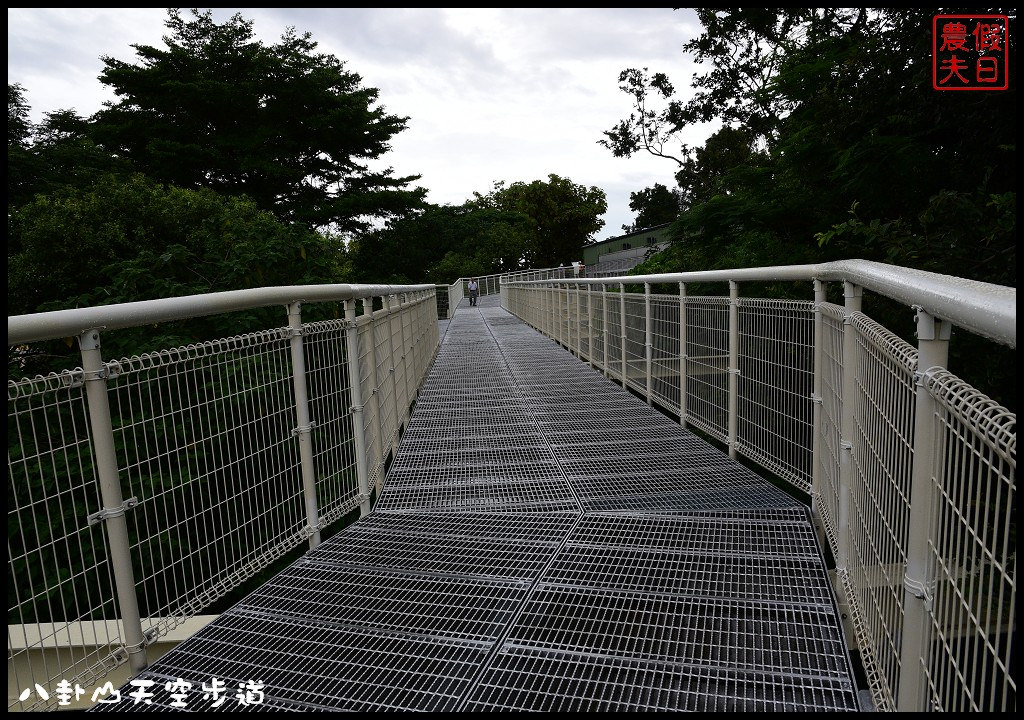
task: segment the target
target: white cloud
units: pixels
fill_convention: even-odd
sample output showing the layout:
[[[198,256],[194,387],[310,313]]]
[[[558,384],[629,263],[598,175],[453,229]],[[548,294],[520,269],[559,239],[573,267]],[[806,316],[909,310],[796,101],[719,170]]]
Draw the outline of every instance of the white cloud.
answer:
[[[584,185],[601,187],[607,193],[609,209],[600,238],[615,234],[634,217],[628,208],[629,194],[659,182],[672,187],[675,164],[647,156],[621,160],[597,144],[603,133],[630,112],[630,98],[617,89],[618,72],[627,67],[647,67],[667,73],[682,91],[694,71],[680,47],[699,30],[693,11],[650,8],[545,9],[531,8],[437,9],[366,8],[218,8],[213,15],[220,22],[237,12],[253,22],[256,34],[266,42],[275,42],[289,25],[312,35],[320,51],[338,56],[369,85],[380,89],[380,102],[390,113],[409,117],[408,129],[395,137],[385,163],[401,175],[419,174],[432,202],[460,204],[475,192],[487,192],[494,181],[532,181],[554,173]],[[8,9],[8,79],[23,84],[36,121],[47,111],[70,108],[88,116],[114,97],[98,80],[104,54],[129,62],[136,58],[131,44],[163,45],[165,9],[50,9]],[[700,144],[709,130],[697,127],[687,141]]]

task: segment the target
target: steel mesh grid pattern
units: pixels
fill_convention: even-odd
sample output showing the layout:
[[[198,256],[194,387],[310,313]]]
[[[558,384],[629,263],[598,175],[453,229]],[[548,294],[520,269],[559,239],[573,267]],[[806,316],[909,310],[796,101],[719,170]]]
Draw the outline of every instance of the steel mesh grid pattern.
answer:
[[[112,572],[101,526],[86,523],[86,516],[103,508],[93,467],[89,421],[83,394],[81,370],[8,383],[9,450],[8,457],[9,492],[7,504],[8,552],[12,573],[8,587],[8,643],[9,689],[31,687],[34,681],[50,687],[61,679],[88,684],[119,662],[114,658],[124,643],[115,624],[118,614],[112,595]],[[9,693],[8,709],[56,709],[58,700],[52,695],[48,701],[35,694],[25,703],[18,702],[16,691]],[[79,635],[94,648],[90,650],[62,647],[61,639]],[[28,678],[19,676],[23,661],[28,664]],[[51,646],[50,657],[34,652]],[[37,520],[41,513],[47,522]]]
[[[306,563],[287,569],[262,586],[233,610],[233,614],[298,619],[305,622],[350,628],[386,629],[399,633],[484,641],[495,640],[526,591],[525,583],[463,576],[429,576],[422,574],[397,573],[366,567],[350,568],[319,563]]]
[[[336,321],[304,325],[303,345],[305,350],[309,410],[312,424],[311,441],[317,474],[316,480],[318,516],[321,523],[325,525],[343,515],[356,505],[359,492],[351,403],[347,333],[356,331]]]
[[[107,386],[112,416],[119,419],[112,432],[120,448],[119,469],[126,497],[138,497],[139,503],[126,518],[135,541],[131,544],[140,611],[145,618],[143,629],[160,635],[217,598],[305,539],[298,452],[292,433],[296,423],[288,334],[280,329],[108,363],[112,371]]]
[[[465,707],[500,707],[509,700],[493,700],[494,694],[517,694],[512,707],[530,707],[529,694],[548,681],[559,681],[557,664],[569,658],[577,665],[577,686],[607,671],[629,674],[639,686],[624,687],[614,706],[635,708],[685,706],[792,708],[813,701],[823,707],[849,707],[853,697],[846,679],[701,666],[708,643],[666,639],[679,655],[614,656],[611,644],[591,654],[544,647],[539,657],[553,672],[546,680],[527,672],[508,673],[512,663],[535,650],[516,646],[516,619],[533,618],[530,606],[554,595],[584,598],[613,625],[644,596],[643,606],[693,610],[681,620],[680,631],[727,636],[726,623],[741,617],[765,642],[744,655],[762,654],[761,668],[783,654],[806,659],[805,646],[828,647],[827,633],[839,631],[835,613],[819,638],[784,636],[789,645],[780,649],[781,627],[801,626],[796,608],[771,608],[763,598],[689,598],[673,573],[695,571],[694,589],[716,577],[724,594],[726,573],[745,573],[744,592],[802,582],[799,577],[824,578],[821,561],[791,549],[763,559],[746,527],[759,521],[763,529],[784,524],[809,537],[807,519],[782,508],[795,504],[781,493],[763,517],[750,511],[761,505],[754,499],[735,512],[708,513],[708,503],[698,499],[692,521],[701,529],[678,530],[682,517],[658,515],[672,509],[671,504],[639,494],[626,501],[646,500],[645,517],[603,516],[565,545],[566,534],[581,515],[572,494],[563,514],[540,513],[563,507],[544,501],[527,513],[503,503],[501,513],[469,513],[464,500],[443,514],[413,499],[406,514],[386,509],[393,492],[466,484],[479,471],[501,468],[493,459],[516,455],[518,430],[524,430],[522,448],[546,449],[561,464],[560,449],[575,448],[581,438],[651,437],[686,447],[724,474],[709,482],[711,492],[763,492],[771,487],[755,476],[730,478],[740,466],[708,452],[709,446],[619,389],[641,420],[634,427],[608,428],[610,413],[560,413],[558,398],[572,382],[590,383],[600,376],[576,362],[546,362],[553,345],[517,325],[489,322],[487,307],[475,313],[457,312],[448,335],[464,346],[471,333],[498,331],[495,357],[477,341],[472,351],[478,359],[437,380],[448,354],[463,358],[466,349],[448,353],[443,345],[425,386],[432,393],[423,413],[413,413],[375,513],[318,547],[271,584],[253,595],[157,666],[162,674],[206,679],[212,674],[240,682],[258,671],[274,707],[443,710]],[[502,414],[492,422],[452,428],[451,416],[469,408],[494,407],[489,401],[451,405],[445,421],[444,393],[464,393],[466,379],[503,370],[527,412]],[[602,529],[621,521],[634,538],[649,535],[649,547],[669,544],[665,538],[719,537],[719,555],[710,559],[693,553],[665,562],[665,551],[630,558],[622,548],[601,546]],[[481,463],[450,464],[456,441],[479,450]],[[581,476],[597,483],[609,468],[576,455]],[[598,707],[608,688],[591,681],[579,707]],[[612,588],[607,582],[629,568],[643,581],[632,589]],[[542,463],[521,472],[520,483],[560,464]],[[496,633],[495,614],[507,613],[508,637]],[[590,582],[576,567],[589,552]],[[572,482],[559,469],[557,478],[541,477],[546,484]],[[310,613],[282,621],[282,615],[309,606]],[[732,544],[713,528],[734,528]],[[695,625],[702,613],[715,627]],[[547,392],[556,399],[534,405]],[[538,422],[547,411],[551,426]],[[816,609],[800,607],[804,618]]]
[[[368,487],[379,490],[383,483],[384,467],[386,452],[383,444],[381,395],[379,391],[376,356],[376,341],[371,341],[374,331],[371,323],[363,319],[355,328],[360,349],[359,368],[360,387],[364,406],[364,435],[368,465]],[[372,310],[370,301],[359,305],[364,317]]]
[[[843,400],[843,344],[844,310],[839,306],[824,303],[819,306],[822,318],[821,365],[821,388],[822,398],[820,424],[821,454],[818,471],[820,487],[814,489],[814,496],[830,545],[831,552],[837,556],[839,551],[837,533],[839,525],[839,471],[841,459],[841,411]]]
[[[833,597],[810,525],[803,511],[771,512],[761,519],[752,513],[703,513],[698,517],[661,516],[657,517],[585,516],[546,572],[471,699],[469,710],[486,707],[544,709],[664,709],[671,707],[693,708],[720,701],[725,708],[797,709],[811,697],[817,708],[857,709],[845,643],[838,627]],[[693,539],[710,537],[712,541],[694,554]],[[693,682],[692,675],[705,678],[706,682]],[[714,584],[728,577],[734,583]],[[729,571],[714,567],[724,562]]]
[[[680,384],[679,333],[680,303],[679,298],[665,295],[652,295],[651,301],[652,321],[652,381],[652,395],[664,406],[670,408],[678,408],[680,404]]]
[[[858,594],[857,603],[864,615],[864,629],[869,635],[873,661],[891,689],[899,686],[900,652],[904,607],[904,577],[908,531],[915,397],[914,372],[917,367],[917,351],[862,314],[856,313],[852,317],[856,340],[853,457],[855,475],[850,494],[850,579]]]
[[[765,673],[717,672],[711,669],[691,668],[674,664],[609,657],[550,654],[541,650],[511,649],[495,658],[491,670],[479,683],[467,706],[468,710],[526,710],[556,712],[684,711],[712,712],[820,710],[826,708],[848,710],[857,709],[847,685],[821,678],[792,678],[772,676]]]
[[[374,349],[376,365],[374,373],[377,384],[377,402],[380,418],[380,439],[382,456],[386,456],[398,437],[398,406],[396,378],[394,370],[394,357],[392,345],[392,333],[389,325],[390,321],[385,309],[381,308],[372,314]]]
[[[537,576],[575,519],[575,514],[449,513],[391,514],[375,513],[346,531],[352,542],[323,544],[305,556],[308,562],[420,574],[525,580]]]
[[[729,299],[717,297],[694,297],[686,297],[685,306],[687,326],[686,348],[687,364],[687,422],[721,441],[727,441],[729,329]]]
[[[926,377],[926,388],[937,401],[937,433],[932,480],[938,493],[937,517],[930,536],[930,576],[935,578],[934,598],[929,611],[929,626],[937,649],[926,668],[930,707],[944,711],[1016,710],[1017,679],[1013,650],[1016,604],[1016,549],[1015,478],[1016,416],[946,371]]]
[[[398,709],[438,710],[453,709],[468,690],[487,646],[469,641],[455,641],[390,632],[349,629],[233,613],[226,615],[188,642],[190,647],[174,649],[146,673],[150,676],[190,681],[196,687],[216,676],[232,688],[255,679],[264,685],[267,701],[306,710],[324,709],[358,711]],[[257,706],[243,707],[228,701],[229,708],[239,710]],[[102,709],[131,709],[118,703]]]
[[[738,419],[737,438],[739,450],[806,492],[810,490],[811,476],[813,361],[813,303],[806,302],[740,299],[738,307],[739,333]]]

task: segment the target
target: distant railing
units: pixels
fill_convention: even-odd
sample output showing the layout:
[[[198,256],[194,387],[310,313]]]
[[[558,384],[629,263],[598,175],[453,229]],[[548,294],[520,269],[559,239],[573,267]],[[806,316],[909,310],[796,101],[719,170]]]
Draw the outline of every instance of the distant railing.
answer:
[[[1016,709],[1013,647],[1016,591],[1015,416],[946,370],[951,325],[1016,348],[1016,290],[859,260],[817,265],[595,279],[502,283],[503,306],[608,375],[678,416],[681,422],[723,442],[731,456],[743,455],[810,495],[835,560],[837,575],[850,611],[875,704],[881,709],[993,711]],[[903,303],[917,320],[916,349],[860,311],[864,289]],[[744,298],[739,293],[741,282],[813,281],[813,301]],[[728,296],[689,296],[687,283],[728,283]],[[827,302],[826,284],[843,283],[844,304]],[[626,285],[642,285],[645,292],[626,292]],[[654,286],[676,291],[653,293]]]
[[[146,665],[146,647],[302,543],[316,546],[325,527],[357,509],[364,515],[382,482],[386,458],[393,450],[439,341],[435,286],[330,285],[247,290],[8,318],[8,339],[13,357],[32,352],[32,343],[53,338],[78,338],[83,366],[42,377],[8,381],[9,686],[31,691],[37,684],[52,691],[48,701],[35,692],[9,703],[9,709],[56,708],[58,682],[87,685],[127,661],[135,673]],[[101,340],[109,331],[274,305],[285,306],[284,325],[245,335],[118,359],[102,358]],[[303,305],[328,303],[337,319],[303,323]]]
[[[556,278],[576,277],[580,276],[579,271],[570,266],[563,266],[555,268],[515,271],[494,274],[476,277],[479,295],[484,296],[501,294],[502,289],[502,283],[514,281],[541,280]],[[446,306],[447,318],[454,312],[460,301],[469,296],[468,284],[472,278],[468,277],[462,277],[453,282],[448,288],[448,298]],[[438,286],[439,293],[444,286]]]

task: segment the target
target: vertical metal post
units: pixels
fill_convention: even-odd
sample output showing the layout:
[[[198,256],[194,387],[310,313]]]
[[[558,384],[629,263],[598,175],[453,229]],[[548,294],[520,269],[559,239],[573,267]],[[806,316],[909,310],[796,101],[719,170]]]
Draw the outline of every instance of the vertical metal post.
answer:
[[[370,512],[370,494],[368,482],[368,470],[364,424],[365,420],[360,371],[359,365],[360,351],[358,333],[355,320],[355,300],[349,299],[343,302],[346,322],[346,341],[348,356],[348,373],[350,389],[350,405],[352,413],[353,438],[355,446],[357,478],[359,493],[365,498],[360,505],[360,515],[364,516]]]
[[[301,316],[301,300],[287,305],[289,324],[291,331],[290,345],[293,374],[293,385],[295,397],[297,427],[294,432],[298,439],[302,480],[310,549],[315,548],[320,542],[320,535],[315,481],[316,475],[311,439],[312,424],[310,419],[303,342],[303,330]]]
[[[646,398],[649,405],[653,403],[652,363],[653,357],[653,342],[651,300],[651,284],[645,281],[644,286],[645,310],[645,367],[646,389]]]
[[[624,283],[619,283],[620,301],[620,336],[621,334],[620,344],[621,366],[623,387],[627,387],[627,363],[626,340],[627,336],[626,329],[626,313],[625,290]]]
[[[917,308],[918,366],[915,374],[916,394],[911,487],[907,562],[904,580],[905,591],[897,707],[899,711],[927,711],[925,673],[927,669],[929,611],[933,596],[933,579],[928,572],[929,539],[932,532],[934,493],[933,477],[935,472],[937,424],[937,402],[925,386],[925,374],[933,367],[946,368],[948,361],[948,350],[951,325]]]
[[[100,332],[96,329],[83,332],[79,337],[82,356],[87,402],[97,474],[103,508],[95,517],[97,522],[103,521],[109,545],[110,559],[123,631],[123,640],[133,674],[141,671],[147,667],[146,640],[142,627],[135,582],[125,511],[138,503],[137,497],[125,501],[122,494],[109,405],[106,373],[101,356]]]
[[[738,360],[739,356],[738,283],[734,281],[729,281],[730,300],[729,305],[729,331],[728,404],[728,453],[730,457],[735,459],[737,455],[738,408],[738,381],[739,371]]]
[[[814,284],[813,368],[812,404],[812,456],[811,505],[812,515],[817,515],[820,511],[818,505],[821,494],[822,471],[821,464],[821,453],[822,441],[821,432],[822,392],[822,366],[824,321],[821,307],[827,300],[825,285],[822,281],[815,279]]]
[[[610,377],[610,368],[608,356],[608,340],[609,336],[608,321],[608,302],[609,296],[607,284],[603,283],[600,285],[602,297],[602,363],[605,377]]]
[[[679,387],[680,391],[679,410],[680,423],[685,429],[687,422],[687,370],[688,372],[686,305],[686,286],[684,282],[679,282],[679,289],[680,302],[679,315]]]
[[[862,301],[862,288],[846,280],[844,284],[845,315],[844,320],[843,349],[842,401],[840,429],[840,467],[837,530],[838,555],[836,558],[837,570],[845,572],[849,566],[850,522],[850,505],[854,481],[853,440],[855,427],[856,385],[856,332],[853,322],[853,314],[861,311]]]

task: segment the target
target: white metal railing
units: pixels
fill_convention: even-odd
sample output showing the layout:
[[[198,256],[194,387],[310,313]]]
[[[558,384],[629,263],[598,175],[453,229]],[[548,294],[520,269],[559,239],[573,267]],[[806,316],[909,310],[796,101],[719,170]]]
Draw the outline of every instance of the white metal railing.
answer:
[[[127,661],[134,673],[146,665],[146,647],[304,541],[315,547],[323,528],[352,511],[368,512],[374,491],[380,491],[387,455],[394,450],[418,389],[439,344],[435,286],[334,285],[247,290],[8,318],[9,347],[31,353],[31,343],[52,338],[78,337],[83,366],[47,376],[9,381],[8,609],[9,687],[53,687],[61,680],[86,685]],[[273,305],[285,306],[287,325],[250,334],[119,359],[101,357],[101,332]],[[303,323],[302,306],[311,303],[332,303],[339,319]],[[9,710],[55,707],[56,696],[9,700]]]
[[[625,277],[502,282],[503,306],[598,369],[680,417],[680,421],[724,443],[731,456],[744,455],[809,495],[835,560],[837,581],[849,609],[874,702],[879,709],[1015,710],[1017,683],[1012,671],[1016,597],[1015,416],[950,373],[946,366],[950,325],[1016,348],[1015,289],[864,261],[846,261],[827,264]],[[918,347],[911,346],[860,311],[865,289],[905,304],[916,320]],[[741,298],[742,282],[813,282],[813,301]],[[716,297],[688,295],[687,283],[728,283],[729,294]],[[842,283],[844,304],[827,302],[826,284]],[[642,285],[645,292],[626,292],[626,285]]]

